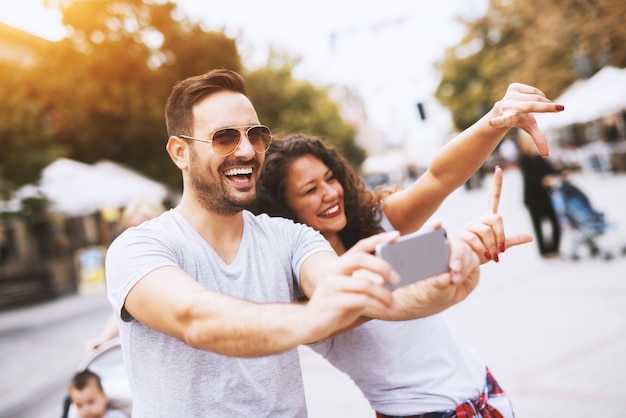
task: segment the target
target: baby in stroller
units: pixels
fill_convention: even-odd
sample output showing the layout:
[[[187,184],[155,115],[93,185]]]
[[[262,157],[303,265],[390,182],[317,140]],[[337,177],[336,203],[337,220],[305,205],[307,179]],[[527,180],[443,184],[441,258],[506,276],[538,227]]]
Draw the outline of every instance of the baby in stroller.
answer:
[[[607,260],[613,257],[612,253],[600,247],[596,239],[604,234],[608,229],[614,226],[605,219],[605,214],[593,207],[587,195],[579,188],[571,182],[571,172],[565,168],[560,174],[560,183],[552,188],[552,198],[555,209],[559,215],[564,229],[569,229],[572,233],[572,248],[569,257],[574,260],[579,260],[578,249],[581,245],[586,245],[590,256],[594,257],[599,256]],[[626,245],[621,250],[622,254],[626,254]]]
[[[129,416],[121,411],[112,407],[110,403],[109,398],[102,385],[100,376],[88,369],[86,369],[76,373],[72,378],[69,389],[69,397],[73,406],[75,406],[77,413],[80,418],[129,418]]]
[[[62,418],[79,418],[83,416],[94,416],[93,411],[82,414],[76,404],[78,398],[87,403],[94,403],[93,399],[106,399],[106,412],[101,407],[99,412],[105,412],[104,418],[113,417],[130,417],[132,412],[132,400],[130,394],[130,390],[124,369],[119,339],[115,338],[106,342],[91,352],[81,361],[75,374],[70,384],[69,394],[66,398]],[[91,388],[91,375],[99,378],[99,386]],[[92,408],[89,405],[86,409]]]

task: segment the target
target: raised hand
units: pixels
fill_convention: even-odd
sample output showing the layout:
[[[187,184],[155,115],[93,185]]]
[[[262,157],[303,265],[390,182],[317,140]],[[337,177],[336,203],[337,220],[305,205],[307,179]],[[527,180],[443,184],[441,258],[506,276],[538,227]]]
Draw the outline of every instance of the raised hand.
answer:
[[[549,151],[546,137],[539,128],[533,113],[559,112],[564,110],[564,106],[556,104],[549,100],[541,90],[531,86],[519,83],[512,83],[509,86],[503,98],[494,105],[494,111],[498,115],[490,120],[490,125],[497,128],[507,128],[518,127],[524,130],[532,137],[537,149],[542,156],[547,156]]]
[[[492,187],[488,199],[488,208],[487,213],[475,218],[466,224],[459,230],[455,232],[456,236],[464,240],[473,250],[478,256],[481,264],[492,260],[499,263],[499,254],[511,247],[527,243],[532,241],[532,236],[527,233],[521,233],[505,236],[502,216],[497,213],[500,201],[503,179],[503,172],[500,166],[495,167]]]

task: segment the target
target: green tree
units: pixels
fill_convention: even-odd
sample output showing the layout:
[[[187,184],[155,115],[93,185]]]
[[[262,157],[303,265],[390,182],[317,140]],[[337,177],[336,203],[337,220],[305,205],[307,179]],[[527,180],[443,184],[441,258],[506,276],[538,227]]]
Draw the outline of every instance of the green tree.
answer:
[[[461,130],[467,128],[488,110],[504,93],[508,84],[515,81],[536,86],[542,90],[551,98],[555,98],[578,78],[589,77],[605,65],[626,66],[626,50],[622,46],[626,40],[626,27],[622,24],[626,18],[626,3],[609,0],[557,0],[550,2],[535,0],[492,0],[485,16],[475,21],[464,21],[467,31],[460,44],[447,50],[444,57],[437,65],[441,73],[441,80],[436,93],[438,100],[452,111],[455,128]]]
[[[220,32],[207,32],[177,11],[175,3],[131,0],[71,1],[59,1],[64,23],[71,31],[69,37],[42,50],[38,63],[34,68],[20,69],[0,67],[0,92],[5,99],[0,106],[0,136],[3,151],[0,155],[0,178],[5,178],[5,188],[11,189],[38,178],[43,167],[59,157],[66,157],[89,163],[102,159],[110,159],[130,166],[152,177],[179,188],[180,176],[163,149],[167,140],[163,111],[164,104],[174,81],[218,67],[241,71],[242,67],[235,41]]]
[[[55,134],[56,128],[53,108],[49,104],[48,100],[39,88],[41,84],[38,75],[34,72],[4,64],[0,66],[0,112],[0,198],[8,198],[11,190],[23,184],[36,181],[39,177],[42,168],[50,162],[61,156],[65,155],[67,151],[65,147],[55,141]]]
[[[95,2],[75,1],[67,4],[63,10],[64,23],[72,28],[72,36],[61,45],[76,63],[76,71],[72,71],[64,82],[66,89],[55,106],[62,110],[63,130],[58,136],[71,145],[70,157],[88,163],[101,159],[109,159],[129,165],[149,176],[175,186],[179,186],[180,176],[163,149],[167,139],[163,111],[164,104],[174,81],[218,67],[224,67],[240,71],[241,65],[235,40],[228,38],[222,33],[206,32],[183,15],[177,13],[174,3],[145,3],[139,0],[125,1],[108,0]],[[64,66],[63,59],[53,65],[60,69]],[[64,57],[62,53],[54,56]]]
[[[299,63],[299,58],[272,52],[266,66],[247,73],[246,77],[249,94],[257,110],[261,121],[271,127],[275,136],[279,137],[285,134],[300,132],[316,135],[337,148],[355,167],[359,167],[366,157],[365,151],[355,143],[355,130],[342,118],[338,104],[331,99],[327,88],[315,86],[308,81],[295,79],[293,75],[293,68]]]
[[[167,136],[164,117],[164,105],[172,85],[178,80],[216,68],[228,68],[246,75],[248,92],[259,111],[262,120],[277,132],[305,131],[320,135],[336,145],[358,166],[365,154],[354,144],[354,132],[341,118],[337,104],[330,100],[326,89],[293,78],[292,70],[299,60],[272,55],[264,68],[246,73],[234,40],[221,32],[208,32],[179,11],[173,2],[138,0],[59,0],[64,26],[70,29],[70,36],[60,42],[48,45],[37,66],[20,72],[0,67],[0,92],[5,99],[0,105],[0,136],[3,151],[0,155],[0,178],[10,179],[10,188],[34,181],[39,177],[42,168],[59,157],[66,157],[87,163],[108,159],[127,165],[176,189],[180,188],[180,175],[165,151]]]

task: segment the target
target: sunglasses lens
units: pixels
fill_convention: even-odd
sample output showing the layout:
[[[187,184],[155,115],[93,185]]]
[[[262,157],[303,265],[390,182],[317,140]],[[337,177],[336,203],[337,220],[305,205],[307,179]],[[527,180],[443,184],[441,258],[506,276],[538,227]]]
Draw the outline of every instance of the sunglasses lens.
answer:
[[[256,126],[250,128],[247,132],[248,138],[254,149],[258,152],[265,152],[269,148],[271,141],[271,133],[268,127],[262,126]]]
[[[215,153],[222,156],[230,155],[236,149],[240,142],[241,132],[235,128],[225,128],[217,131],[213,134],[212,141],[212,146]],[[262,126],[253,126],[248,129],[246,134],[252,146],[257,152],[261,153],[265,152],[269,148],[271,141],[271,133],[268,127]]]
[[[227,155],[233,152],[236,148],[239,142],[240,136],[240,132],[233,128],[225,128],[215,132],[212,139],[212,145],[214,152],[220,155]]]

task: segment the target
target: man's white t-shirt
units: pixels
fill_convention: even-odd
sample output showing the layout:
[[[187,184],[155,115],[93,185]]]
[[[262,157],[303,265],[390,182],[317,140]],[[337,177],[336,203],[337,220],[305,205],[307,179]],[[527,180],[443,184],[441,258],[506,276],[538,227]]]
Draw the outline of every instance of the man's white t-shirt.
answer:
[[[299,269],[306,258],[319,251],[333,251],[327,241],[312,228],[288,220],[243,212],[244,226],[240,247],[232,264],[226,264],[177,210],[172,209],[157,218],[122,233],[110,246],[106,259],[107,292],[114,311],[120,315],[120,339],[134,404],[133,417],[292,417],[306,417],[306,404],[297,350],[259,358],[242,358],[226,356],[192,348],[179,340],[147,327],[132,318],[124,309],[124,301],[132,287],[148,273],[163,266],[179,266],[206,289],[257,303],[292,303],[295,289],[299,287]]]

